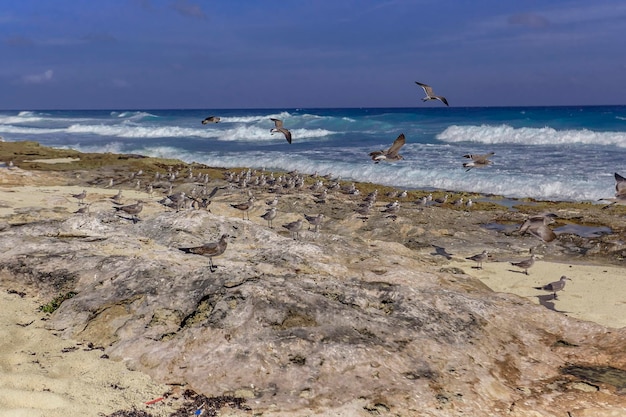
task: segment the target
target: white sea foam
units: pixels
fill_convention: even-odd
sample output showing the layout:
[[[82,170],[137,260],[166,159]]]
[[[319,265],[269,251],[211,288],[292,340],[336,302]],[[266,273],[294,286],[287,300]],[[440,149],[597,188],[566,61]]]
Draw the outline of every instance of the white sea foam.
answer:
[[[227,123],[255,123],[264,121],[268,121],[268,126],[272,126],[272,122],[268,119],[275,118],[283,120],[292,116],[289,112],[281,112],[276,114],[259,115],[249,116],[235,116],[231,117],[227,116],[221,117],[220,123],[224,122]]]
[[[139,119],[148,118],[158,118],[159,116],[146,112],[140,111],[125,111],[121,112],[113,111],[110,114],[111,116],[119,118]]]
[[[612,145],[626,148],[626,132],[599,132],[586,129],[574,130],[557,130],[551,127],[535,128],[514,128],[505,124],[497,126],[490,125],[472,126],[465,125],[461,126],[456,125],[450,126],[435,137],[440,140],[446,142],[476,142],[488,144],[513,144],[536,145],[575,144]]]

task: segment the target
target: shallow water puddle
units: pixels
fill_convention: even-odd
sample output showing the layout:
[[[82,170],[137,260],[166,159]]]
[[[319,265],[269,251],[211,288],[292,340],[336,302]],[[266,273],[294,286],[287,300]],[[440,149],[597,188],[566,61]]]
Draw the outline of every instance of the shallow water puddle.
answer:
[[[577,235],[581,237],[588,238],[600,237],[606,234],[612,234],[612,229],[606,226],[585,226],[572,224],[568,224],[554,229],[554,231],[557,235],[565,233]]]

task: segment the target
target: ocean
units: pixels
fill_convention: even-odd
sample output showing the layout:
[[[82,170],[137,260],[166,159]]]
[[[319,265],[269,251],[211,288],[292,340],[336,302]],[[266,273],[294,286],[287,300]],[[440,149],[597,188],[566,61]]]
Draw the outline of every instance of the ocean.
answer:
[[[0,135],[4,141],[32,140],[51,147],[75,149],[84,152],[131,153],[177,159],[225,168],[242,167],[280,171],[327,174],[346,180],[371,182],[409,190],[413,189],[463,191],[542,200],[591,201],[613,196],[615,191],[614,171],[626,176],[626,106],[508,107],[463,108],[429,107],[412,108],[245,109],[173,110],[70,110],[0,111]],[[406,144],[401,150],[404,160],[374,164],[367,153],[388,148],[401,132],[406,135]],[[492,165],[466,172],[462,164],[468,161],[463,155],[495,152]],[[292,133],[294,142],[289,145],[282,134],[269,134],[274,125],[270,118],[280,118]],[[221,123],[202,125],[201,121],[210,114],[221,117]]]

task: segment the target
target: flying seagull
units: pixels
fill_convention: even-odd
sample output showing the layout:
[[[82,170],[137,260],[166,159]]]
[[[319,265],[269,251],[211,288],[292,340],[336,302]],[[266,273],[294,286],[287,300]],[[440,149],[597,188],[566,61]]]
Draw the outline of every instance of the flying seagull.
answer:
[[[599,201],[611,201],[611,203],[603,207],[605,209],[610,207],[616,204],[619,205],[626,205],[626,178],[617,173],[614,173],[616,183],[615,190],[616,188],[615,198],[604,198]]]
[[[217,116],[208,116],[210,117],[206,117],[203,121],[202,119],[202,124],[216,123],[220,122],[221,118]]]
[[[369,153],[369,155],[374,162],[378,163],[385,160],[394,161],[403,159],[403,156],[398,153],[399,151],[405,143],[405,134],[400,134],[393,143],[390,148],[386,150],[374,151]]]
[[[471,159],[471,162],[463,163],[463,167],[466,168],[466,173],[473,168],[481,168],[494,163],[488,158],[496,154],[494,152],[490,152],[486,154],[467,154],[462,156],[466,158]]]
[[[279,119],[273,118],[269,118],[275,123],[275,127],[270,130],[271,133],[279,132],[283,133],[285,137],[289,144],[293,143],[292,142],[292,137],[291,132],[283,127],[283,121]]]
[[[430,86],[416,81],[415,83],[423,88],[426,95],[422,100],[423,101],[434,100],[438,100],[445,104],[447,106],[449,105],[447,100],[445,97],[441,96],[434,95],[433,92],[432,88]]]
[[[546,242],[550,242],[556,239],[556,235],[548,225],[554,223],[556,215],[552,213],[545,214],[541,214],[528,217],[517,231],[521,234],[528,233]]]

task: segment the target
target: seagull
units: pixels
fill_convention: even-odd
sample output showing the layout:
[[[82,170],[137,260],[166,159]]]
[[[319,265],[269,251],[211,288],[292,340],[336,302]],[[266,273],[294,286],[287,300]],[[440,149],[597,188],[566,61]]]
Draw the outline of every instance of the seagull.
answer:
[[[82,192],[78,194],[72,194],[72,198],[73,197],[77,199],[78,199],[81,204],[83,203],[85,198],[86,198],[87,194],[86,190],[82,190]]]
[[[483,249],[482,253],[471,256],[466,258],[466,259],[471,260],[477,262],[477,264],[476,268],[478,269],[482,269],[482,264],[484,260],[488,258],[488,251]]]
[[[284,224],[283,227],[287,229],[290,233],[293,239],[298,239],[299,237],[299,232],[301,231],[303,224],[303,219],[298,219],[297,221],[291,222],[287,224]]]
[[[292,142],[292,137],[291,132],[283,127],[283,121],[279,119],[273,118],[269,118],[275,123],[275,127],[270,130],[270,133],[280,132],[284,134],[285,137],[289,144],[293,143]]]
[[[547,214],[541,214],[528,217],[518,230],[521,235],[527,232],[547,243],[556,239],[556,234],[547,225],[554,223],[554,217],[558,217],[552,213]]]
[[[447,100],[445,97],[441,96],[434,95],[433,92],[432,88],[430,86],[416,81],[415,83],[423,88],[426,95],[422,100],[423,101],[434,100],[438,100],[445,104],[447,106],[449,105]]]
[[[273,228],[272,222],[276,216],[276,207],[273,206],[269,209],[262,215],[260,217],[266,220],[267,220],[269,228]]]
[[[122,211],[132,216],[133,223],[136,223],[137,219],[137,215],[142,211],[143,205],[143,201],[139,200],[138,200],[136,204],[121,206],[115,206],[114,208],[118,211]]]
[[[615,204],[620,205],[626,205],[626,178],[617,173],[614,173],[616,183],[615,190],[616,188],[615,198],[604,198],[599,201],[611,201],[611,203],[602,208],[605,209],[610,207]]]
[[[526,275],[530,275],[528,273],[528,269],[532,267],[534,264],[536,258],[536,254],[532,254],[530,258],[517,262],[511,262],[510,261],[511,265],[524,269]]]
[[[466,168],[466,173],[473,168],[481,168],[493,163],[489,158],[495,154],[495,152],[491,152],[486,154],[469,154],[463,155],[463,157],[471,159],[471,162],[463,163],[463,167]]]
[[[202,119],[202,124],[216,123],[220,122],[221,118],[217,116],[208,116],[210,117],[206,117],[203,121]]]
[[[231,204],[231,207],[235,208],[242,211],[242,214],[244,221],[247,213],[248,215],[248,221],[249,219],[249,211],[253,206],[255,198],[254,197],[250,197],[247,202],[243,203],[235,204]]]
[[[558,281],[555,281],[539,287],[534,287],[535,289],[548,291],[553,293],[554,300],[558,298],[556,292],[559,291],[564,290],[565,284],[566,284],[566,280],[570,280],[572,279],[562,275]]]
[[[325,215],[321,213],[316,216],[308,215],[304,214],[305,219],[310,223],[310,225],[314,225],[314,231],[318,233],[319,227],[322,223],[324,216]],[[309,227],[310,230],[310,226]]]
[[[186,253],[190,253],[204,256],[209,257],[210,263],[210,271],[213,272],[217,269],[217,266],[213,264],[212,257],[218,256],[224,253],[227,247],[227,243],[226,239],[230,237],[228,234],[222,234],[219,241],[215,242],[210,242],[200,246],[183,248],[178,249]]]
[[[395,140],[389,149],[385,150],[375,151],[369,153],[369,155],[375,164],[386,160],[392,161],[399,160],[403,159],[403,156],[398,153],[400,149],[404,146],[406,140],[404,134],[400,134]]]

